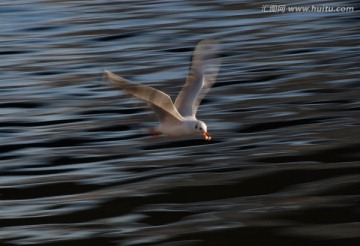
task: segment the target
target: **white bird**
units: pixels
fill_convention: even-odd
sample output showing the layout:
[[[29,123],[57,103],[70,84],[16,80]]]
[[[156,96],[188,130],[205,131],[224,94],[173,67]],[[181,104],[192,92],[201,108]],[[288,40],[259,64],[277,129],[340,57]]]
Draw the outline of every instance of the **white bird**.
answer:
[[[104,70],[104,76],[116,86],[135,97],[145,101],[154,111],[160,123],[152,132],[155,136],[162,134],[171,137],[176,137],[188,135],[194,135],[198,133],[202,134],[206,140],[211,140],[211,136],[208,134],[206,125],[203,121],[197,120],[196,115],[197,110],[201,101],[215,82],[221,62],[219,56],[219,51],[217,47],[217,42],[213,40],[204,40],[199,42],[194,51],[192,59],[192,64],[188,75],[185,84],[179,93],[174,104],[170,96],[159,90],[148,86],[135,84],[126,79],[108,71]]]

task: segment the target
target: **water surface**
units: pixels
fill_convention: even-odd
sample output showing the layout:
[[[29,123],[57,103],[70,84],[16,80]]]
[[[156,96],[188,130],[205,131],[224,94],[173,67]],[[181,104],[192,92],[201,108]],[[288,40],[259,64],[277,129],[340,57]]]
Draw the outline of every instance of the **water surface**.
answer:
[[[295,245],[359,245],[360,135],[359,28],[356,2],[332,1],[334,6],[355,6],[355,13],[261,13],[262,5],[276,3],[265,1],[208,1],[199,3],[192,1],[49,1],[20,1],[1,2],[0,26],[0,243],[7,245]],[[156,119],[143,103],[128,97],[105,82],[101,74],[105,68],[137,82],[153,86],[175,96],[183,84],[188,70],[191,53],[197,42],[203,39],[216,39],[221,42],[223,63],[217,82],[200,107],[198,117],[207,123],[214,141],[206,142],[199,136],[176,139],[150,137],[143,129],[156,125]],[[315,4],[303,0],[301,6]]]

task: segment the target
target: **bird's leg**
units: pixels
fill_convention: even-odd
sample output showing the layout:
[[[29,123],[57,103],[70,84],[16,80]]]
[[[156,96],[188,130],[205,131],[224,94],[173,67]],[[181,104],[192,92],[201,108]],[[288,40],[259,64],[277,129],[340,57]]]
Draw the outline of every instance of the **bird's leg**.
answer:
[[[159,131],[155,128],[153,129],[151,129],[150,132],[152,135],[153,136],[157,136],[161,135],[161,132]]]

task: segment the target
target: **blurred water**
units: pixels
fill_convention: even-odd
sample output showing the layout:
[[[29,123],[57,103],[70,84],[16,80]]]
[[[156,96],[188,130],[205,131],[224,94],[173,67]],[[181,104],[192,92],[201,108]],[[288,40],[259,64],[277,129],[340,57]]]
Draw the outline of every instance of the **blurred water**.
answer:
[[[0,9],[0,243],[10,245],[288,245],[359,245],[360,225],[360,163],[359,118],[360,103],[359,14],[356,1],[315,2],[317,5],[354,6],[354,13],[261,13],[262,5],[279,4],[272,1],[155,1],[31,1],[20,0],[0,2]],[[100,75],[105,68],[135,81],[156,87],[175,96],[184,82],[193,48],[201,39],[218,39],[222,44],[223,62],[217,83],[200,108],[198,117],[207,123],[214,141],[206,142],[199,136],[179,139],[154,138],[144,133],[143,129],[156,124],[155,118],[143,103],[128,98],[105,82]],[[311,6],[314,2],[302,1],[300,6]]]

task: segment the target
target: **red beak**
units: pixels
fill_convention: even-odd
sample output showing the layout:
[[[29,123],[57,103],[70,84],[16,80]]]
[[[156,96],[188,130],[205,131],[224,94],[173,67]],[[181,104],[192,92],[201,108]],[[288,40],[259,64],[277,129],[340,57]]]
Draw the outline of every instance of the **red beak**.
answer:
[[[211,136],[207,133],[209,132],[203,132],[202,136],[203,135],[205,139],[205,140],[210,141],[211,140]]]

